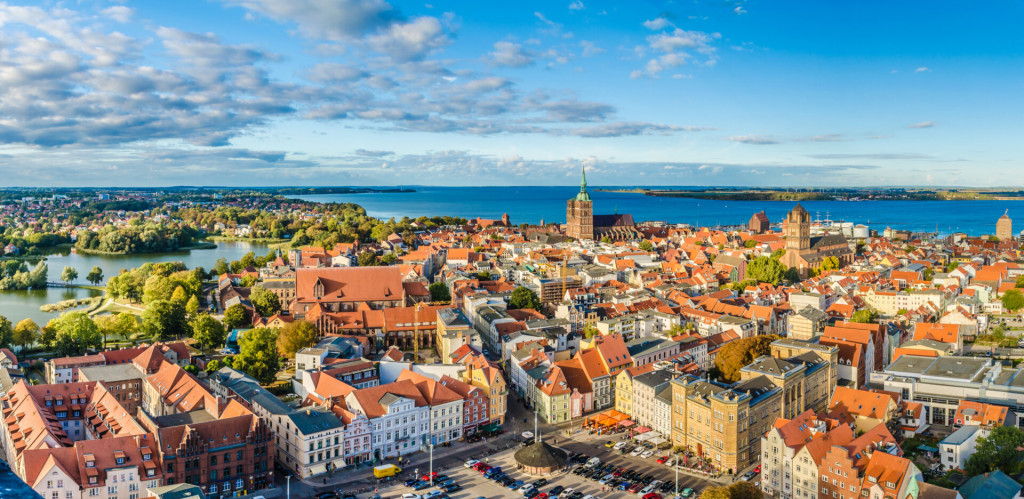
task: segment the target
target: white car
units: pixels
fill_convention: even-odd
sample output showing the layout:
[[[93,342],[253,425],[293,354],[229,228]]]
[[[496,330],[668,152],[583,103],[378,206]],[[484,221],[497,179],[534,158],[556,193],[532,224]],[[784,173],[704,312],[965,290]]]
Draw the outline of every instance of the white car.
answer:
[[[670,458],[664,463],[666,466],[670,466],[670,467],[675,465],[675,459],[677,458]]]
[[[406,493],[401,496],[402,499],[421,499],[421,497],[419,494],[411,493]]]
[[[653,480],[649,485],[656,488],[665,483],[659,480]]]
[[[464,467],[466,468],[470,468],[474,466],[479,463],[479,461],[474,459],[470,459],[464,463]]]
[[[626,446],[628,442],[622,441],[617,443],[613,446],[614,451],[615,450],[619,450]]]
[[[568,498],[575,492],[574,489],[570,488],[566,488],[560,493],[558,497],[561,499],[562,498]]]
[[[649,485],[637,492],[637,495],[642,496],[654,492],[656,489],[656,487],[652,485]]]
[[[607,474],[599,480],[600,485],[604,485],[606,484],[613,479],[614,479],[614,475],[612,474]]]
[[[640,456],[645,450],[645,448],[641,446],[639,446],[631,452],[630,455],[634,457]]]
[[[641,455],[642,458],[649,458],[653,456],[654,455],[654,451],[652,450],[646,450],[648,451],[644,451]]]
[[[522,486],[518,491],[520,494],[525,496],[529,491],[535,488],[535,486],[531,483]]]

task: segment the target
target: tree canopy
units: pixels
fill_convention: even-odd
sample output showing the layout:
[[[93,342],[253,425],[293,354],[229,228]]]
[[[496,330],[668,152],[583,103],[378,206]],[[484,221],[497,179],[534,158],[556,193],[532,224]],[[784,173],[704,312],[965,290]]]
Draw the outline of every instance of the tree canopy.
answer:
[[[734,382],[739,380],[739,372],[741,368],[749,364],[759,356],[770,354],[770,344],[780,337],[775,335],[759,335],[751,337],[736,339],[722,346],[715,360],[715,368],[718,377],[728,382]]]
[[[1019,450],[1024,442],[1024,432],[1015,426],[996,426],[987,437],[979,438],[976,445],[975,452],[968,460],[965,466],[968,475],[978,475],[998,469],[1009,475],[1013,476],[1019,473],[1024,465],[1024,451]]]
[[[61,273],[61,281],[68,283],[75,281],[78,277],[78,271],[73,267],[69,266],[65,266]]]
[[[730,485],[714,486],[704,489],[700,495],[700,499],[762,499],[762,493],[758,488],[748,481],[741,480]]]
[[[1001,298],[1002,305],[1009,311],[1017,311],[1024,307],[1024,293],[1023,295],[1019,289],[1011,289],[1006,291]]]
[[[282,328],[277,337],[277,349],[281,356],[289,358],[293,357],[297,352],[303,348],[312,346],[318,336],[318,332],[315,326],[310,322],[303,320],[296,320]]]
[[[223,344],[226,338],[226,332],[222,323],[208,314],[197,314],[188,322],[192,332],[192,337],[205,349],[209,349]]]
[[[98,266],[94,266],[86,276],[86,280],[92,284],[97,285],[102,282],[103,278],[103,271]]]
[[[276,344],[278,330],[271,328],[256,328],[246,331],[239,341],[239,354],[233,358],[232,368],[248,374],[260,382],[266,384],[274,381],[276,373],[279,369],[279,359]]]
[[[747,265],[747,269],[746,273],[748,278],[757,280],[759,282],[765,282],[777,285],[781,282],[787,269],[786,266],[776,259],[764,256],[760,256],[750,261]]]
[[[443,282],[435,282],[430,285],[428,289],[430,293],[432,302],[447,302],[451,301],[451,296],[447,285]]]
[[[128,342],[139,329],[139,323],[137,317],[128,313],[119,313],[110,315],[100,316],[95,319],[96,323],[105,337],[119,337]]]
[[[0,316],[0,348],[7,348],[14,344],[14,329],[15,329],[10,320],[3,316]]]
[[[246,310],[244,306],[236,303],[225,310],[222,321],[226,330],[230,331],[237,328],[248,325],[249,323]]]
[[[857,311],[852,314],[851,318],[851,322],[862,323],[873,323],[877,315],[874,311],[867,309],[863,309]]]
[[[57,352],[61,356],[80,355],[86,348],[98,348],[102,345],[103,337],[94,321],[83,311],[71,311],[63,314],[57,318],[50,321],[48,327],[54,331],[53,345]]]
[[[263,317],[269,317],[279,312],[281,307],[280,301],[278,296],[272,292],[261,286],[257,285],[252,287],[249,298],[256,312]]]
[[[536,293],[528,288],[522,286],[518,286],[512,291],[508,306],[509,309],[528,309],[541,310],[541,303],[539,298]]]
[[[0,290],[42,289],[46,287],[48,270],[47,266],[41,259],[31,271],[27,270],[27,265],[22,264],[18,265],[13,273],[10,273],[10,269],[5,267],[5,274],[0,280]]]
[[[26,318],[18,322],[14,329],[12,342],[23,349],[35,342],[40,332],[40,328],[32,319]]]
[[[148,336],[164,341],[181,337],[189,332],[183,304],[167,300],[159,299],[149,304],[142,315],[141,331]]]

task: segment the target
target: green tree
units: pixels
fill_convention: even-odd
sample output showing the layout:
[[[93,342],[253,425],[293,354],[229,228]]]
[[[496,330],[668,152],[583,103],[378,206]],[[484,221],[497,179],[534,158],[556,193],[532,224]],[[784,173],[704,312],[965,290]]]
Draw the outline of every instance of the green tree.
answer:
[[[720,348],[715,360],[715,370],[718,377],[727,382],[734,382],[739,380],[739,370],[760,356],[770,354],[770,343],[780,338],[775,335],[761,335],[751,337],[737,339],[727,343]]]
[[[840,268],[840,263],[837,257],[833,256],[828,257],[824,258],[819,268],[821,272],[838,269]]]
[[[535,292],[523,286],[518,286],[512,291],[508,306],[509,309],[528,309],[541,310],[541,303],[539,298]]]
[[[612,244],[612,241],[610,237],[608,236],[603,236],[600,240],[601,243],[608,244]]]
[[[584,338],[588,340],[600,335],[600,331],[595,327],[587,325],[589,326],[584,327],[583,334]]]
[[[179,338],[189,332],[185,314],[184,304],[166,300],[157,300],[148,304],[142,316],[141,332],[150,337],[163,341]]]
[[[29,346],[36,341],[40,331],[39,326],[29,317],[18,322],[14,329],[13,338],[13,343],[23,349]]]
[[[786,271],[786,266],[778,260],[769,257],[761,256],[750,261],[747,265],[747,269],[746,274],[748,278],[757,280],[759,282],[766,282],[777,286],[782,280]]]
[[[443,282],[435,282],[430,285],[428,289],[430,293],[432,302],[451,302],[451,297],[448,286]]]
[[[281,307],[279,297],[272,292],[258,285],[252,288],[250,294],[249,298],[256,312],[263,317],[269,317],[279,312]]]
[[[860,323],[872,323],[876,319],[877,315],[874,311],[867,309],[863,309],[857,311],[852,314],[851,318],[851,322]]]
[[[486,281],[491,279],[491,275],[489,271],[484,270],[477,273],[477,279],[481,281]]]
[[[789,267],[784,274],[784,280],[791,283],[795,283],[801,281],[797,267]]]
[[[398,262],[398,257],[393,253],[389,253],[384,255],[380,259],[378,264],[386,266],[392,265]]]
[[[135,334],[139,332],[139,323],[138,319],[135,315],[128,313],[120,313],[112,316],[111,320],[106,326],[108,329],[104,332],[121,338],[125,341],[129,341]]]
[[[1024,288],[1024,274],[1017,276],[1014,287],[1020,289],[1020,288]]]
[[[47,325],[41,328],[38,343],[46,348],[53,348],[56,337],[56,329],[52,325],[55,319],[50,321]]]
[[[239,341],[239,354],[233,358],[232,368],[246,373],[262,383],[266,384],[274,381],[280,362],[276,346],[276,340],[279,330],[271,328],[257,328],[246,331]]]
[[[3,316],[0,316],[0,348],[8,348],[13,345],[14,339],[14,327],[9,319]]]
[[[318,332],[315,326],[310,322],[303,320],[296,320],[280,329],[276,342],[278,351],[281,356],[287,358],[295,357],[295,353],[303,348],[312,346],[318,337]]]
[[[757,241],[753,239],[749,239],[744,242],[744,247],[747,248],[753,248],[757,246]]]
[[[73,267],[69,266],[65,266],[62,271],[61,276],[61,280],[66,284],[72,282],[78,278],[78,271]]]
[[[977,442],[975,452],[968,460],[965,466],[968,475],[979,475],[999,469],[1008,475],[1015,475],[1021,472],[1024,461],[1024,452],[1020,449],[1024,441],[1024,432],[1015,426],[996,426],[987,437],[979,438]]]
[[[92,284],[97,285],[102,282],[103,278],[103,271],[98,266],[94,266],[86,276],[86,280]]]
[[[194,316],[198,312],[199,306],[199,301],[197,296],[193,295],[189,299],[186,303],[185,308],[186,313],[190,316]]]
[[[649,252],[653,251],[654,249],[653,245],[651,241],[644,239],[646,240],[642,240],[639,244],[639,248],[644,251]]]
[[[226,309],[222,321],[226,330],[230,331],[237,328],[251,325],[247,317],[247,312],[244,306],[240,304],[234,304]]]
[[[206,371],[209,375],[217,371],[223,367],[223,363],[219,359],[215,359],[210,361],[207,365]]]
[[[241,287],[252,287],[257,283],[259,279],[257,275],[253,274],[247,274],[241,278],[239,283]]]
[[[226,337],[226,332],[222,323],[206,313],[197,315],[188,322],[192,332],[192,337],[206,350],[222,345]]]
[[[80,355],[86,348],[99,348],[102,344],[102,336],[96,323],[83,311],[74,311],[63,314],[50,322],[49,326],[55,333],[53,342],[59,356]]]
[[[1019,289],[1011,289],[1006,291],[1001,298],[1001,302],[1006,309],[1012,312],[1019,310],[1024,307],[1024,295]]]
[[[958,268],[959,266],[959,262],[952,262],[946,267],[947,272],[952,272]],[[1018,277],[1018,281],[1019,283],[1019,279]]]
[[[729,486],[721,485],[723,486],[713,486],[705,488],[700,495],[700,499],[732,499],[729,490]]]
[[[375,252],[369,251],[364,251],[358,255],[358,266],[374,266],[379,265],[379,261],[377,256]]]

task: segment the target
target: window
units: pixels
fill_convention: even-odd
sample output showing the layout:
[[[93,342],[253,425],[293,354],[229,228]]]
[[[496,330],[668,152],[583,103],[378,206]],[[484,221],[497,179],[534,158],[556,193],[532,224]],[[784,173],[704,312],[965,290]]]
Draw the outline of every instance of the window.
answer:
[[[237,489],[241,489],[244,487],[244,483],[243,479],[240,478],[236,480],[235,488]]]
[[[215,455],[211,455],[209,460],[209,464],[212,466],[217,464],[217,456]]]
[[[215,470],[211,470],[210,473],[210,479],[212,480],[216,480],[217,478],[217,471]]]

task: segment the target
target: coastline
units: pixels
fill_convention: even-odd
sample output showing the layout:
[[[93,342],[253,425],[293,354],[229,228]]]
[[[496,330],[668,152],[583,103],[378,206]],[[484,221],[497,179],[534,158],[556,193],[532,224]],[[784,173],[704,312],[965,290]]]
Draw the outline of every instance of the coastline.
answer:
[[[699,199],[726,201],[864,201],[1024,201],[1024,193],[1017,195],[1010,195],[1006,192],[989,192],[978,190],[889,190],[851,189],[835,190],[831,192],[810,190],[800,190],[796,191],[768,189],[724,189],[716,188],[683,190],[636,188],[615,189],[611,188],[597,188],[597,192],[628,194],[641,194],[646,196]]]
[[[173,250],[165,251],[141,252],[110,252],[90,249],[72,248],[74,252],[84,255],[107,256],[131,256],[153,254],[162,254],[186,252],[193,250],[200,250],[217,249],[217,244],[213,242],[198,242],[198,243],[177,248]]]

